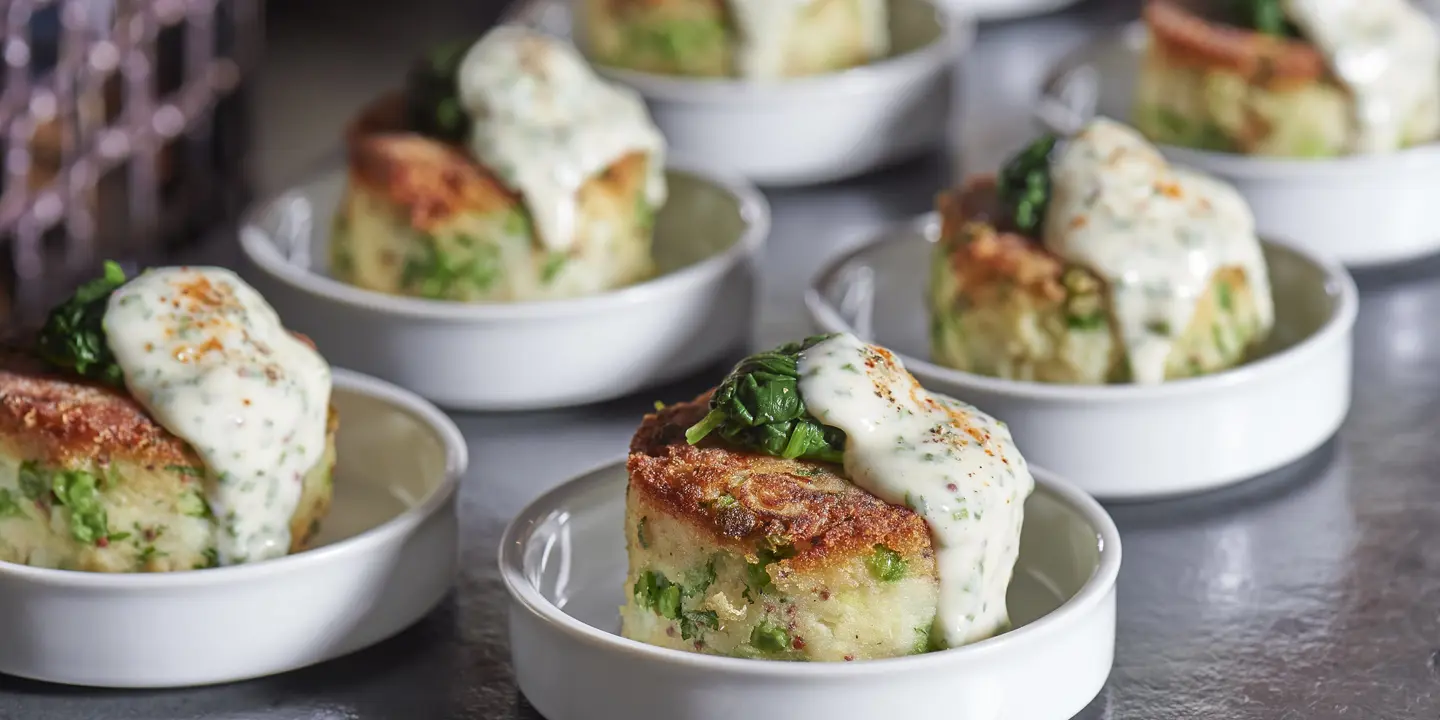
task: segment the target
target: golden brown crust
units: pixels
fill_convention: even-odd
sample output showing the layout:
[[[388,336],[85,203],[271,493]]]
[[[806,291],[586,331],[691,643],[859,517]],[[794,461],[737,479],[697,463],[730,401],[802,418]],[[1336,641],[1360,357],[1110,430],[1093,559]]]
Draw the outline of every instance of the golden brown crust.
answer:
[[[25,457],[49,466],[68,466],[76,462],[91,460],[103,464],[115,459],[146,466],[184,465],[194,467],[202,465],[200,457],[184,442],[161,426],[126,391],[56,370],[27,351],[24,345],[0,346],[0,436],[17,446]],[[338,426],[338,417],[332,405],[327,430],[333,433]],[[291,333],[313,349],[315,344],[305,335]]]
[[[1036,239],[1005,229],[1000,214],[996,179],[994,175],[978,175],[967,179],[961,186],[943,193],[937,198],[937,208],[942,218],[941,235],[947,243],[952,270],[963,289],[996,287],[999,280],[1018,286],[1027,294],[1058,301],[1067,295],[1061,280],[1067,264],[1048,250]]]
[[[461,145],[449,144],[405,129],[404,98],[398,91],[383,95],[364,109],[345,131],[351,183],[388,200],[405,211],[411,226],[427,232],[463,213],[487,214],[518,206],[519,198]],[[633,193],[644,180],[646,154],[638,152],[624,156],[599,176],[587,182],[580,192]]]
[[[48,465],[65,466],[77,460],[93,459],[101,463],[121,459],[147,466],[180,465],[199,466],[200,460],[187,445],[154,422],[137,402],[123,391],[94,382],[56,373],[38,360],[15,350],[2,350],[0,354],[0,434],[19,445],[26,456]]]
[[[765,543],[794,545],[795,552],[788,565],[798,571],[821,568],[871,553],[880,543],[904,555],[929,554],[932,542],[925,521],[910,510],[888,504],[845,481],[835,465],[777,458],[723,447],[709,439],[694,447],[685,441],[684,431],[707,414],[709,392],[691,402],[678,404],[646,416],[632,440],[628,464],[629,492],[642,494],[644,502],[662,507],[668,514],[714,536],[717,542],[749,554]],[[729,495],[735,503],[716,503],[719,498]]]
[[[1272,87],[1302,85],[1328,77],[1328,68],[1322,55],[1308,42],[1274,37],[1207,18],[1204,11],[1212,3],[1207,0],[1149,0],[1144,8],[1143,17],[1151,33],[1155,48],[1174,64],[1205,69],[1223,69],[1240,74],[1251,82]]]

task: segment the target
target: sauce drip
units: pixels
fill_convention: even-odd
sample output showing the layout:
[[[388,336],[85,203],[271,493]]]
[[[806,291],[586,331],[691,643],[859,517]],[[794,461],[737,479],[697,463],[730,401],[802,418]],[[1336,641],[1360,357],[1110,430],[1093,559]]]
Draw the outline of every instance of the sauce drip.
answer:
[[[1431,19],[1407,0],[1284,0],[1284,12],[1312,44],[1323,53],[1333,74],[1352,94],[1356,127],[1351,149],[1358,153],[1388,152],[1399,148],[1406,139],[1407,129],[1419,128],[1427,138],[1440,131],[1440,38]]]
[[[562,252],[573,246],[579,220],[578,192],[586,182],[631,152],[647,153],[646,201],[654,208],[664,203],[667,190],[663,173],[664,140],[650,120],[643,102],[635,92],[603,82],[570,45],[530,29],[506,25],[495,28],[470,48],[460,64],[457,77],[459,100],[473,123],[468,137],[473,155],[524,199],[540,243],[549,249]]]
[[[320,355],[285,330],[277,315],[260,294],[227,269],[194,267],[149,270],[116,290],[110,297],[103,323],[110,347],[122,371],[129,392],[159,424],[190,445],[205,462],[207,499],[218,524],[216,551],[221,565],[252,562],[286,555],[290,548],[289,523],[299,501],[305,476],[324,456],[331,385],[331,369]]]
[[[932,535],[940,582],[939,602],[935,629],[951,648],[994,636],[1009,627],[1006,593],[1018,554],[1024,503],[1035,483],[1007,428],[970,405],[925,391],[890,352],[864,343],[851,334],[840,334],[807,350],[799,357],[800,391],[808,411],[818,420],[846,432],[844,470],[853,483],[888,503],[910,507],[927,521]]]
[[[727,0],[739,39],[735,56],[736,74],[742,77],[753,79],[775,79],[784,76],[787,50],[797,33],[804,31],[799,28],[802,15],[822,0]],[[877,58],[889,51],[889,33],[886,0],[847,0],[854,4],[866,53],[870,58]]]
[[[1217,268],[1242,266],[1251,286],[1262,326],[1267,329],[1273,324],[1273,306],[1266,267],[1250,209],[1238,192],[1223,182],[1194,171],[1170,167],[1158,151],[1132,129],[1104,118],[1092,122],[1064,146],[1051,168],[1052,192],[1044,229],[1044,244],[1053,252],[1102,276],[1110,285],[1115,316],[1135,384],[1163,383],[1167,361],[1178,337],[1186,329]]]

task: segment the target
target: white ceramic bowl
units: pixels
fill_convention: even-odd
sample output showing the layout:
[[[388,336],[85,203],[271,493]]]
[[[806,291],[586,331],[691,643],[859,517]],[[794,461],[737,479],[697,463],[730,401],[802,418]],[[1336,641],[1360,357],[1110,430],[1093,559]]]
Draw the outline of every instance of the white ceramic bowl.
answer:
[[[309,666],[367,647],[400,632],[430,611],[448,591],[456,568],[458,535],[454,493],[467,465],[467,446],[455,425],[435,407],[406,391],[354,373],[336,369],[333,402],[340,416],[333,502],[313,548],[294,555],[249,565],[155,574],[106,574],[44,569],[0,562],[0,673],[65,684],[125,688],[168,688],[237,681]]]
[[[825,331],[849,331],[894,351],[925,386],[970,402],[1007,423],[1027,460],[1057,472],[1101,499],[1138,499],[1171,496],[1219,487],[1263,474],[1301,458],[1333,436],[1349,411],[1351,396],[1352,333],[1358,306],[1357,289],[1344,267],[1286,244],[1264,242],[1276,306],[1276,327],[1256,358],[1237,368],[1204,377],[1150,385],[1075,386],[999,379],[955,370],[930,362],[929,313],[919,278],[926,278],[939,222],[933,213],[884,231],[875,240],[830,262],[807,291],[806,302],[816,326]]]
[[[904,658],[848,663],[796,663],[708,656],[652,646],[618,636],[627,565],[623,527],[626,469],[623,462],[605,466],[547,493],[519,514],[504,534],[500,550],[501,575],[511,595],[510,640],[517,683],[531,704],[549,720],[733,720],[740,717],[783,717],[787,720],[874,720],[888,717],[923,720],[1069,720],[1099,693],[1112,667],[1115,637],[1115,584],[1122,557],[1118,532],[1103,508],[1077,488],[1032,465],[1037,489],[1026,502],[1020,552],[1007,600],[1016,629],[997,637],[957,649]]]
[[[355,287],[327,276],[329,230],[345,180],[344,171],[334,171],[261,204],[251,212],[240,239],[246,261],[245,274],[278,311],[288,327],[310,336],[331,362],[394,382],[447,407],[469,410],[514,410],[562,407],[612,399],[690,374],[715,362],[749,342],[755,286],[754,262],[769,230],[769,209],[762,196],[744,181],[672,166],[668,172],[669,200],[656,216],[654,253],[662,275],[647,282],[586,298],[534,302],[470,304],[388,295]]]
[[[890,0],[892,56],[870,64],[831,74],[769,82],[672,76],[598,66],[597,70],[609,78],[635,88],[646,100],[654,121],[666,137],[671,155],[705,167],[734,171],[764,186],[795,186],[839,180],[917,156],[943,143],[952,106],[956,62],[974,39],[974,22],[963,15],[947,12],[933,0]],[[569,20],[537,10],[524,16],[554,33],[569,32]]]
[[[1266,236],[1280,238],[1337,259],[1352,267],[1384,265],[1440,252],[1440,202],[1435,202],[1433,188],[1440,184],[1440,142],[1387,154],[1326,159],[1275,159],[1161,146],[1161,151],[1174,162],[1210,173],[1234,185],[1252,206],[1260,233]],[[1104,35],[1061,60],[1043,86],[1036,114],[1040,122],[1056,132],[1067,133],[1093,112],[1125,122],[1130,116],[1141,54],[1148,41],[1146,27],[1138,23]]]

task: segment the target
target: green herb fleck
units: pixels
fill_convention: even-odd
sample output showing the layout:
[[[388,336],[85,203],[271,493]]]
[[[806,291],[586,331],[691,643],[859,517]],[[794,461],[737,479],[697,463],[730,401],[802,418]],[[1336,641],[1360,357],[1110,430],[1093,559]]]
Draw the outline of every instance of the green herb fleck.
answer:
[[[1224,311],[1229,312],[1233,310],[1233,299],[1231,289],[1227,282],[1221,281],[1216,285],[1217,297],[1220,308]]]
[[[653,226],[655,217],[653,208],[647,198],[642,194],[637,198],[635,211],[637,224],[642,228],[649,229]]]
[[[773,589],[773,581],[767,570],[768,566],[780,560],[794,556],[794,550],[792,546],[780,544],[773,548],[763,548],[757,551],[757,562],[748,563],[745,572],[745,581],[746,589],[743,594],[752,602],[758,599],[760,594]]]
[[[1153,334],[1169,337],[1171,334],[1171,328],[1168,322],[1161,320],[1159,321],[1152,321],[1146,324],[1146,329]]]
[[[71,298],[53,309],[39,333],[37,344],[37,354],[51,365],[115,386],[123,386],[123,374],[108,345],[103,325],[103,321],[111,294],[126,282],[125,274],[117,263],[106,261],[103,276],[80,286]]]
[[[876,544],[872,554],[866,561],[869,571],[874,578],[882,582],[895,582],[903,578],[907,571],[907,563],[899,553],[881,544]]]
[[[713,630],[718,628],[718,615],[713,611],[690,611],[683,614],[679,619],[679,623],[682,640],[689,640],[700,637],[702,627]]]
[[[0,488],[0,518],[13,517],[21,518],[28,517],[12,492],[6,488]]]
[[[932,639],[933,623],[931,624],[915,627],[916,639],[911,649],[913,654],[922,654],[932,650]]]
[[[650,540],[648,534],[648,518],[642,517],[637,524],[637,532],[636,530],[637,541],[643,550],[650,548]]]
[[[212,517],[213,515],[208,503],[198,490],[181,496],[177,504],[177,510],[186,516],[203,518]]]
[[[190,479],[199,480],[204,479],[205,473],[204,468],[192,466],[175,464],[165,466],[165,471],[176,473]]]
[[[1260,33],[1281,37],[1299,38],[1300,34],[1297,28],[1287,19],[1280,0],[1231,0],[1232,16],[1236,25],[1254,30]]]
[[[553,282],[565,266],[569,259],[567,254],[559,252],[551,252],[546,258],[541,270],[541,281],[547,284]]]
[[[711,504],[712,509],[717,510],[722,510],[734,506],[738,503],[737,499],[731,495],[727,494],[719,496]]]
[[[501,276],[499,250],[492,245],[479,245],[469,257],[462,260],[449,253],[438,251],[435,238],[427,237],[418,245],[419,253],[407,257],[402,270],[401,283],[424,297],[435,299],[450,299],[467,297],[467,289],[482,293],[489,290]]]
[[[32,460],[21,463],[18,474],[18,484],[23,495],[32,501],[40,500],[50,494],[50,484],[47,478],[48,474],[40,468],[38,462]]]
[[[768,653],[783,652],[790,648],[791,640],[787,631],[780,625],[767,621],[761,621],[751,632],[750,643],[757,649]]]
[[[730,444],[782,458],[842,462],[845,436],[841,430],[822,424],[808,413],[798,390],[798,360],[801,353],[834,336],[820,335],[745,358],[730,372],[712,396],[709,413],[698,423],[687,430],[686,439],[693,446],[715,431]]]
[[[216,548],[211,547],[206,549],[202,554],[202,560],[194,566],[196,570],[219,567],[218,552]]]
[[[531,226],[529,218],[525,211],[518,209],[514,209],[507,214],[504,220],[504,225],[503,230],[508,235],[528,238],[531,234]]]
[[[458,41],[439,46],[415,63],[407,79],[405,91],[405,102],[408,126],[411,130],[446,142],[460,142],[466,137],[468,129],[465,116],[458,99],[457,77],[459,66],[471,43]]]
[[[1051,191],[1050,166],[1050,157],[1059,140],[1054,134],[1044,134],[1010,159],[1001,169],[998,180],[999,200],[1016,228],[1025,233],[1035,235],[1039,233],[1045,218]]]
[[[59,503],[67,509],[72,536],[79,542],[90,544],[109,539],[108,522],[106,510],[100,500],[97,478],[92,473],[76,470],[62,470],[51,474],[51,490]]]
[[[1104,326],[1106,320],[1104,310],[1098,310],[1091,313],[1082,315],[1071,314],[1066,316],[1066,324],[1070,329],[1086,331],[1099,329]]]
[[[662,616],[671,619],[678,619],[680,611],[682,597],[681,588],[673,584],[669,584],[660,591],[656,600],[655,611]]]
[[[690,597],[701,597],[715,581],[717,577],[715,563],[712,558],[705,564],[694,570],[687,576],[686,587],[686,595]]]

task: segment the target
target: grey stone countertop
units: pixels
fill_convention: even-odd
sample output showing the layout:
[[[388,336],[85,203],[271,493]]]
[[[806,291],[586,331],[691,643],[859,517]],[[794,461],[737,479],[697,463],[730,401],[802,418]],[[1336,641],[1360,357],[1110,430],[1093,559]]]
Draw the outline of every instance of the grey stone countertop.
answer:
[[[1117,656],[1109,684],[1081,719],[1372,720],[1440,718],[1440,361],[1440,259],[1358,278],[1363,293],[1356,340],[1354,409],[1337,438],[1311,456],[1280,472],[1222,491],[1174,501],[1110,506],[1127,545],[1120,579]],[[420,624],[388,642],[337,661],[272,678],[212,688],[162,692],[80,690],[0,677],[0,717],[9,720],[187,720],[195,718],[262,720],[419,720],[459,718],[537,718],[511,682],[504,617],[506,598],[495,569],[495,544],[504,525],[528,500],[579,472],[620,456],[639,417],[656,400],[682,400],[703,388],[714,372],[653,392],[583,409],[503,415],[456,414],[469,441],[472,466],[461,493],[463,567],[452,594]],[[261,182],[271,190],[335,149],[334,129],[370,94],[397,80],[410,53],[459,29],[478,32],[499,10],[482,2],[375,3],[366,13],[338,0],[305,0],[272,17],[271,49],[261,93]],[[929,210],[934,193],[951,180],[954,164],[939,150],[932,157],[871,176],[825,187],[767,192],[776,216],[767,254],[755,345],[771,344],[809,330],[801,304],[802,287],[825,259],[882,225]],[[1135,17],[1139,2],[1094,0],[1055,15],[984,27],[966,66],[957,135],[967,166],[991,163],[1027,136],[1024,108],[1046,66],[1096,30]]]

